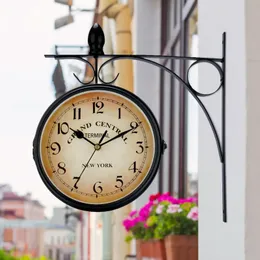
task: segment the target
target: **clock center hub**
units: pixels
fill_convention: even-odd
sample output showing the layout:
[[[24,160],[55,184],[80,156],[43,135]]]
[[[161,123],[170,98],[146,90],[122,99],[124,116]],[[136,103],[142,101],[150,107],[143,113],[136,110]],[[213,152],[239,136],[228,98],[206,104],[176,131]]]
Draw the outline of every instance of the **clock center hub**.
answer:
[[[100,150],[101,148],[102,147],[98,144],[95,144],[94,149],[96,150]]]

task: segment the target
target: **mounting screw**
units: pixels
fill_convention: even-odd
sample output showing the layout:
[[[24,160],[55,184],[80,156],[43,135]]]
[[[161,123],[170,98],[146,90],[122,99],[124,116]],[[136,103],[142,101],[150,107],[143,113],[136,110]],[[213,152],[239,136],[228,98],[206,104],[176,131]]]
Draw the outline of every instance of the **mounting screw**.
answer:
[[[105,43],[105,38],[104,33],[102,29],[99,24],[95,23],[90,30],[88,38],[89,50],[89,55],[104,55],[103,48],[103,47]]]
[[[167,145],[165,141],[163,139],[162,141],[162,154],[164,154],[164,152],[167,148]]]

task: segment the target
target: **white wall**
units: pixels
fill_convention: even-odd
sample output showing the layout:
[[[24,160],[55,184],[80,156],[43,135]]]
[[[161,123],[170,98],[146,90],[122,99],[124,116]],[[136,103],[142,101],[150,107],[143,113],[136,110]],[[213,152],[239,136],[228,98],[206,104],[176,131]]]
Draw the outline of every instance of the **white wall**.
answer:
[[[260,62],[260,31],[259,33],[260,18],[259,14],[260,8],[260,2],[257,0],[247,0],[245,3],[246,25],[246,56],[247,71],[246,75],[247,79],[247,91],[246,96],[247,100],[247,144],[246,151],[247,155],[246,160],[247,160],[246,171],[246,190],[245,221],[246,225],[245,230],[245,252],[246,260],[259,260],[260,256],[259,243],[260,226],[259,222],[260,216],[260,209],[258,203],[256,204],[260,195],[259,182],[260,184],[259,165],[259,161],[260,155],[259,151],[260,143],[260,117],[259,119],[260,104],[259,100],[260,94],[259,82]]]
[[[83,212],[83,252],[84,258],[83,256],[82,260],[84,259],[89,260],[88,255],[88,231],[89,233],[88,228],[88,220],[89,216],[88,212]],[[92,216],[94,214],[91,214],[91,218]]]
[[[101,223],[101,213],[95,212],[96,213],[91,213],[91,246],[91,253],[90,260],[94,259],[97,260],[101,260],[102,258],[102,230],[98,227],[98,223]]]
[[[81,223],[79,222],[77,222],[75,234],[76,234],[75,245],[75,259],[79,259],[80,260],[81,254],[80,242],[81,236],[80,238]]]
[[[88,212],[84,212],[83,210],[83,223],[79,221],[77,222],[76,231],[76,241],[75,246],[76,250],[75,257],[76,260],[89,260],[88,257]],[[83,247],[82,251],[84,252],[81,252],[81,244],[83,242]],[[83,241],[81,241],[82,237],[81,235],[83,232]],[[80,254],[83,253],[83,256]]]
[[[134,0],[134,13],[132,22],[133,42],[133,54],[152,54],[156,55],[160,54],[161,14],[161,0]],[[160,69],[154,66],[139,61],[134,61],[134,93],[142,99],[147,104],[154,114],[159,122],[159,95]],[[133,208],[140,209],[148,200],[150,194],[158,192],[158,175],[157,175],[146,191],[134,201]],[[132,246],[132,253],[135,254],[136,249],[133,241]],[[158,61],[158,59],[154,61]]]
[[[97,213],[94,212],[90,213],[90,260],[94,259],[97,260],[101,260],[102,256],[102,232],[101,228],[98,228],[98,224],[101,223],[101,213]],[[83,212],[83,257],[81,257],[81,227],[82,223],[78,222],[76,230],[76,252],[75,259],[78,260],[89,260],[88,255],[88,241],[89,227],[88,229],[89,219],[88,221],[89,213],[87,212]]]
[[[161,14],[161,1],[155,0],[134,0],[134,14],[132,23],[133,41],[133,50],[134,54],[160,54],[160,46]],[[159,121],[159,81],[160,69],[154,66],[141,62],[134,62],[134,91],[150,108]],[[148,198],[150,194],[157,192],[158,188],[158,178],[157,176],[144,194],[139,197],[135,202],[135,207],[138,208],[148,201]]]
[[[222,222],[221,166],[215,141],[209,125],[201,111],[199,111],[199,162],[198,166],[199,178],[199,201],[200,213],[199,236],[200,260],[229,260],[233,259],[240,260],[245,259],[245,188],[246,166],[246,89],[245,43],[245,0],[201,0],[198,1],[199,33],[199,52],[200,56],[217,57],[222,57],[221,48],[222,32],[227,31],[227,76],[226,80],[227,96],[227,131],[226,135],[227,141],[227,188],[228,220],[227,224]],[[204,91],[218,84],[217,77],[214,75],[213,70],[210,71],[204,67],[199,67],[199,87],[200,91]],[[220,129],[220,121],[219,112],[221,111],[219,94],[210,98],[202,98],[209,110],[219,131]],[[258,258],[247,258],[248,260],[259,259],[259,255]]]

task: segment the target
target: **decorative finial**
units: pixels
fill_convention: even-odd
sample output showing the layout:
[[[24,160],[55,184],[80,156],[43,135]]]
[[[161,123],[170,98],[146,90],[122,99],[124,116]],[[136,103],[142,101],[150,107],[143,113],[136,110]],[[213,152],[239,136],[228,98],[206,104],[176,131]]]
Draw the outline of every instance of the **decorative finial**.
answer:
[[[105,43],[105,37],[102,29],[99,24],[95,23],[92,27],[89,32],[88,40],[89,48],[89,55],[104,55],[103,48],[103,47]]]

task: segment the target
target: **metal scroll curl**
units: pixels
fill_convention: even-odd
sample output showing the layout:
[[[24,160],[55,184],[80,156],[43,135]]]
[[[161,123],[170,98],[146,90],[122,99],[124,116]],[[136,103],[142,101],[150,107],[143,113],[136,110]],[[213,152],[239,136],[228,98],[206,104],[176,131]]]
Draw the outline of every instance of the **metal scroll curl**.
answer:
[[[206,59],[204,60],[198,60],[192,63],[189,67],[187,71],[187,83],[188,85],[198,97],[207,97],[213,95],[219,91],[223,85],[223,76],[224,74],[222,69],[220,65],[214,61],[213,61]],[[207,63],[215,67],[219,73],[220,79],[220,84],[216,90],[209,93],[202,93],[195,90],[190,83],[189,77],[190,71],[194,66],[199,64],[202,63]]]
[[[87,60],[83,58],[78,56],[68,55],[69,56],[65,55],[55,55],[54,59],[73,59],[81,61],[87,64],[88,65],[89,65],[93,72],[93,76],[92,79],[87,82],[84,82],[79,79],[75,73],[73,73],[74,77],[78,80],[77,81],[83,85],[88,85],[92,83],[94,81],[96,73],[95,69],[91,63]]]
[[[104,84],[111,84],[115,83],[115,82],[120,74],[121,73],[117,73],[116,77],[111,81],[104,81],[101,77],[100,75],[101,73],[102,68],[106,65],[111,62],[114,62],[112,61],[116,59],[114,58],[112,58],[108,60],[103,63],[100,67],[97,73],[98,78],[100,81],[101,82]]]

